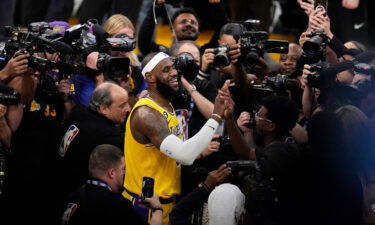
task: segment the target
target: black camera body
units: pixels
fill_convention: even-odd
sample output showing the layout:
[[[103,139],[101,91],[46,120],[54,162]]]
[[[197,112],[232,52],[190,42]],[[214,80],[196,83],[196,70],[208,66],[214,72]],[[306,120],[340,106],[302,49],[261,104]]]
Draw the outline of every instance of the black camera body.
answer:
[[[195,62],[193,55],[189,54],[191,53],[184,52],[179,54],[174,58],[174,66],[178,72],[179,75],[184,77],[189,83],[193,81],[196,77],[199,71],[199,67]]]
[[[279,76],[271,77],[267,77],[267,83],[277,92],[283,92],[286,90],[297,90],[300,88],[300,84],[297,79],[288,78],[288,76],[284,75],[277,75]]]
[[[302,47],[304,56],[307,58],[310,63],[317,63],[320,61],[324,61],[325,59],[326,51],[326,47],[328,44],[328,38],[326,34],[323,31],[317,30],[308,35],[307,36],[311,38],[305,42]]]
[[[14,55],[14,57],[25,54],[29,54],[29,57],[27,58],[28,62],[28,66],[34,69],[35,70],[42,72],[44,72],[55,67],[55,63],[52,61],[42,57],[34,55],[33,54],[28,52],[25,50],[21,50]]]
[[[258,62],[259,58],[263,58],[264,52],[273,53],[277,53],[286,54],[288,53],[289,45],[288,41],[278,40],[269,40],[268,32],[262,31],[257,31],[256,29],[260,22],[259,20],[247,20],[243,23],[245,30],[240,38],[242,59],[241,60],[244,66],[249,67],[253,66]]]
[[[273,207],[277,204],[277,190],[273,188],[271,180],[265,178],[262,173],[259,165],[257,161],[247,160],[241,160],[237,161],[226,161],[227,166],[231,168],[231,172],[237,179],[238,184],[245,195],[246,199],[246,203],[245,207],[255,221],[260,222],[269,216]]]
[[[107,38],[106,40],[108,44],[108,49],[112,51],[120,51],[129,52],[135,49],[136,47],[136,41],[134,38],[130,38],[128,35],[124,34],[120,34],[113,38]]]
[[[100,53],[98,57],[97,63],[96,65],[99,71],[102,72],[110,78],[113,79],[119,77],[123,77],[129,74],[129,65],[130,61],[129,58],[123,57],[113,57],[105,53]]]
[[[215,55],[214,58],[212,65],[212,66],[221,68],[224,67],[228,66],[230,63],[229,50],[229,46],[226,44],[223,45],[216,48],[214,48],[214,50],[213,54]]]
[[[310,67],[310,71],[311,73],[307,75],[307,79],[310,85],[317,88],[322,89],[330,86],[330,82],[327,80],[328,78],[321,75],[321,73],[324,69],[328,68],[328,63],[321,61],[317,62],[319,63],[311,64]]]
[[[18,105],[20,102],[21,97],[19,93],[18,93],[12,88],[7,86],[0,83],[0,104],[7,105],[5,106],[14,105]]]

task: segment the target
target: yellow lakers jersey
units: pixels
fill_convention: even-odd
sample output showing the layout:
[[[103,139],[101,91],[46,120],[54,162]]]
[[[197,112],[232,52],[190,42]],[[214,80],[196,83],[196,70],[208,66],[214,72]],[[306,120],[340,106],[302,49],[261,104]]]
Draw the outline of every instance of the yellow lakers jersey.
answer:
[[[151,99],[149,98],[143,98],[138,101],[133,108],[126,123],[125,146],[124,148],[126,167],[124,187],[129,191],[140,196],[142,188],[142,181],[143,177],[150,177],[154,178],[154,190],[158,195],[159,197],[168,198],[180,194],[181,186],[180,182],[181,174],[181,170],[179,164],[173,159],[160,152],[160,150],[151,143],[146,144],[142,144],[136,141],[132,134],[130,126],[132,114],[137,107],[146,106],[157,110],[164,117],[167,122],[170,133],[175,135],[180,138],[182,138],[182,129],[181,131],[174,109],[173,112],[169,112],[160,106]],[[123,196],[126,196],[125,191]]]

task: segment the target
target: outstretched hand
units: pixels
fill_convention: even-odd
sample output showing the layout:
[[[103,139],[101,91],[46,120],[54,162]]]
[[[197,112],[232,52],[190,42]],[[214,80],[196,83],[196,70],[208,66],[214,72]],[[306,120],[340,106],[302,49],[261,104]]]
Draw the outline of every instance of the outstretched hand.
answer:
[[[226,109],[225,103],[227,92],[229,92],[229,88],[230,80],[227,80],[219,91],[218,95],[216,96],[215,101],[213,113],[216,114],[217,114],[222,117],[224,117],[224,113]]]
[[[223,164],[216,170],[211,171],[208,175],[204,183],[206,184],[208,188],[212,189],[216,187],[216,186],[220,184],[230,175],[231,171],[229,167],[225,164]]]
[[[223,114],[222,116],[227,119],[231,117],[233,113],[234,109],[234,102],[230,95],[229,86],[230,82],[228,79],[223,86],[219,91],[218,96],[224,103],[224,109]]]

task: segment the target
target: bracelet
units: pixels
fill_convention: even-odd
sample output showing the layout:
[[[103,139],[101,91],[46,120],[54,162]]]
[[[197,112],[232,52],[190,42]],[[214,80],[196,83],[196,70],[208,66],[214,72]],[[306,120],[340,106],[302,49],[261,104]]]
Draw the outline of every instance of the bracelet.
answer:
[[[196,87],[193,83],[191,86],[191,88],[188,92],[189,96],[190,95],[194,92],[197,91]]]
[[[201,182],[200,185],[200,187],[204,188],[207,192],[211,192],[212,190],[212,189],[208,187],[205,183],[206,182]]]
[[[219,122],[220,123],[219,121],[223,120],[221,119],[223,118],[219,115],[215,113],[214,112],[211,116],[211,118],[212,118]]]
[[[163,209],[160,205],[159,207],[152,208],[152,212],[154,212],[158,210],[161,210],[163,213]]]

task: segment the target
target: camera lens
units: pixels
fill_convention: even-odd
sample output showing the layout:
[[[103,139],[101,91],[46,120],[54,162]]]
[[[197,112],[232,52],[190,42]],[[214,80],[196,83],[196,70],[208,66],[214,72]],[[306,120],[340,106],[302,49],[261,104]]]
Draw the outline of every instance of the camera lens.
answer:
[[[216,55],[214,58],[213,64],[218,67],[224,67],[229,65],[229,61],[227,57],[224,55]]]
[[[259,60],[259,56],[257,52],[252,51],[250,52],[246,55],[246,64],[249,66],[255,65],[258,61]]]

